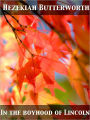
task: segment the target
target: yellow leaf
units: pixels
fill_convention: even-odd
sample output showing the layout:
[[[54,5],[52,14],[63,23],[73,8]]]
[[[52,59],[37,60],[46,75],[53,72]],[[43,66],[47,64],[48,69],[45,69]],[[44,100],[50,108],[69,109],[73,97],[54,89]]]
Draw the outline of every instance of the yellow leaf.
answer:
[[[68,74],[71,85],[73,86],[79,96],[85,104],[87,104],[86,97],[85,99],[85,94],[83,86],[83,82],[85,84],[89,84],[87,82],[87,78],[83,68],[82,67],[78,60],[77,60],[73,57],[72,56],[71,61],[68,71]]]
[[[43,105],[54,104],[58,104],[63,105],[64,103],[60,101],[56,98],[50,94],[45,91],[44,90],[39,92],[36,94],[35,94],[33,90],[34,90],[32,86],[33,85],[29,85],[26,83],[23,83],[23,86],[21,91],[19,94],[19,91],[16,85],[14,89],[15,93],[16,103],[18,105],[22,104],[21,105]],[[22,103],[22,99],[24,95],[25,97],[26,98],[24,102]],[[25,85],[27,84],[27,88],[25,88]]]

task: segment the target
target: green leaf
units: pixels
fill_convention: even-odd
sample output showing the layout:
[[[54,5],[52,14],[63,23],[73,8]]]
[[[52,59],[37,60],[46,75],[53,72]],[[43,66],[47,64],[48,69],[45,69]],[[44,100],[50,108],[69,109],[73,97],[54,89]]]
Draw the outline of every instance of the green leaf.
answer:
[[[56,80],[60,85],[61,86],[67,91],[65,93],[59,90],[60,89],[55,89],[55,96],[63,102],[65,103],[63,104],[67,104],[65,105],[69,104],[69,100],[70,100],[76,104],[78,104],[76,105],[80,104],[78,105],[83,104],[76,92],[72,87],[69,82],[69,81],[66,77],[62,76],[58,76],[60,77]]]
[[[26,96],[23,96],[22,101],[23,103],[26,99]]]

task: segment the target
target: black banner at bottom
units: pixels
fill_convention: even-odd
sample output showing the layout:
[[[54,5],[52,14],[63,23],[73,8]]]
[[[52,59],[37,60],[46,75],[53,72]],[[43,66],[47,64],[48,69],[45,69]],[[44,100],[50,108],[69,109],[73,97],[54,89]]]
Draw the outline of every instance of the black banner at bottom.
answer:
[[[67,119],[76,120],[80,119],[83,120],[89,120],[90,110],[89,111],[89,106],[87,105],[70,105],[72,106],[68,105],[47,105],[49,106],[43,105],[36,105],[38,106],[30,105],[14,105],[10,106],[12,105],[7,105],[5,106],[1,105],[0,108],[0,120],[30,120],[34,119],[34,120],[36,119],[37,120],[41,119],[39,120],[45,120],[43,119],[48,120],[58,119],[61,120],[59,119],[63,120]]]

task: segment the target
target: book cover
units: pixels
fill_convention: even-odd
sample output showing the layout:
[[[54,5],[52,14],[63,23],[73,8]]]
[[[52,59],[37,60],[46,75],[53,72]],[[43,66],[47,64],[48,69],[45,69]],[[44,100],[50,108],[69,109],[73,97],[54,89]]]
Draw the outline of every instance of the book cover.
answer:
[[[82,119],[85,120],[89,120],[90,110],[89,111],[90,97],[89,79],[90,69],[89,60],[90,48],[90,32],[89,13],[90,9],[89,0],[27,0],[1,0],[0,3],[0,120],[54,120],[52,119],[59,120],[78,120]]]

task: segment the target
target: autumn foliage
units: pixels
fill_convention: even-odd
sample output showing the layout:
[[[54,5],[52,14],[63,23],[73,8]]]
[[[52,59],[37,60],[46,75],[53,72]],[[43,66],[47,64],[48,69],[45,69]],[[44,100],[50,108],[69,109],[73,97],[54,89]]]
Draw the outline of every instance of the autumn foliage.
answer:
[[[56,82],[55,77],[55,72],[56,72],[67,77],[70,83],[84,104],[89,104],[90,97],[89,92],[90,92],[89,87],[89,52],[90,54],[89,47],[90,42],[89,39],[89,16],[87,15],[45,15],[41,16],[41,18],[35,15],[4,15],[0,19],[1,26],[0,33],[0,74],[2,75],[1,79],[2,83],[0,93],[0,104],[6,104],[11,105],[9,104],[18,105],[22,104],[25,105],[36,105],[59,104],[65,104],[61,101],[55,97],[54,89],[56,88],[62,91],[62,92],[66,92],[66,90]],[[50,90],[51,94],[46,91],[45,89]],[[69,101],[71,105],[74,102]],[[48,29],[45,27],[48,26]]]

